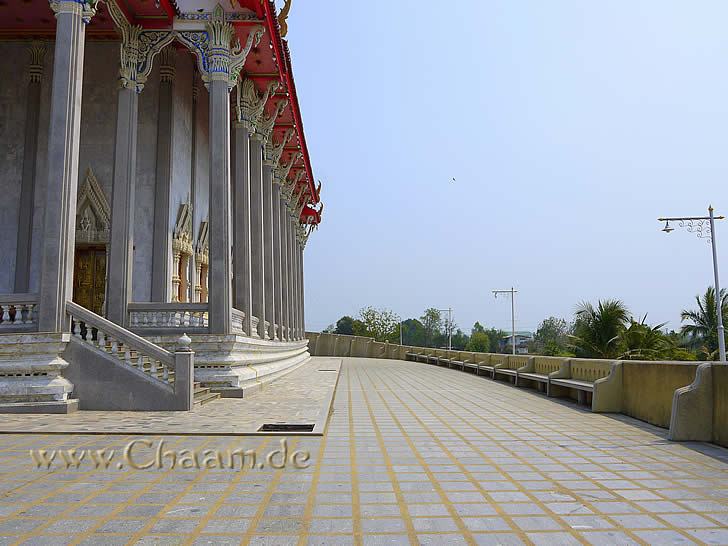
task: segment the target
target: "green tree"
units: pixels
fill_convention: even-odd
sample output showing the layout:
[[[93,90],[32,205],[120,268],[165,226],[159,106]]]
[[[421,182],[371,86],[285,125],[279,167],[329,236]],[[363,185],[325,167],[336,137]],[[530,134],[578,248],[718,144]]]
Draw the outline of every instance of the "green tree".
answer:
[[[577,356],[592,358],[616,358],[620,353],[620,337],[630,319],[629,312],[624,303],[619,300],[608,299],[603,301],[599,300],[595,309],[591,303],[583,302],[578,306],[575,314],[576,318],[574,325],[574,334],[570,336],[571,345],[575,350]]]
[[[490,348],[488,352],[493,353],[498,353],[500,350],[501,342],[505,337],[509,335],[505,331],[495,328],[491,328],[486,331],[490,339]],[[511,352],[506,347],[505,352]]]
[[[429,347],[433,347],[436,340],[436,337],[442,333],[442,329],[443,323],[440,311],[434,308],[428,308],[420,319],[420,321],[423,326],[425,336],[424,339],[424,346]]]
[[[475,334],[476,333],[485,333],[485,329],[480,323],[476,321],[476,322],[471,330],[471,335]]]
[[[399,330],[400,318],[390,310],[378,310],[372,307],[365,307],[360,312],[361,321],[365,327],[368,337],[372,337],[379,341],[399,342]]]
[[[681,331],[687,338],[687,345],[698,353],[698,357],[702,360],[715,360],[719,359],[718,348],[718,340],[716,295],[713,287],[709,287],[703,295],[696,296],[697,310],[682,310],[681,315],[681,320],[691,322],[682,326]],[[725,290],[721,290],[720,295],[723,324],[728,323],[728,294]]]
[[[420,321],[416,319],[407,319],[402,324],[402,336],[404,345],[423,347],[425,346],[425,334],[424,327]]]
[[[529,347],[529,352],[551,356],[560,356],[568,354],[567,348],[569,341],[569,335],[573,333],[573,326],[563,319],[552,316],[542,321],[539,326]]]
[[[663,358],[667,358],[672,348],[672,344],[669,338],[661,331],[665,323],[651,326],[646,323],[647,314],[638,322],[631,318],[629,326],[622,331],[620,335],[620,349],[622,353],[618,358],[628,360],[658,360]]]
[[[354,319],[350,316],[343,316],[337,321],[336,326],[334,333],[344,335],[354,335]]]
[[[475,331],[475,329],[471,335],[465,350],[473,352],[482,352],[484,353],[491,352],[491,340],[489,335],[484,331]]]

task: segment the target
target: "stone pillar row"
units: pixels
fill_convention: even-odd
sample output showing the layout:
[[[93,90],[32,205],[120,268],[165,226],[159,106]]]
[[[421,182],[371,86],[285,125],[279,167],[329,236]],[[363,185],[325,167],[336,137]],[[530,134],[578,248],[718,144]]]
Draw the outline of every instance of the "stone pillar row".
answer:
[[[297,205],[288,176],[299,155],[289,159],[287,166],[280,163],[282,152],[293,131],[275,135],[275,123],[288,101],[272,94],[278,84],[273,83],[261,94],[250,80],[239,81],[239,74],[254,41],[260,39],[262,28],[252,30],[244,48],[233,48],[235,32],[218,5],[207,24],[207,44],[198,44],[183,32],[147,31],[129,24],[113,3],[108,8],[122,35],[113,172],[112,219],[108,268],[106,318],[126,327],[132,288],[138,101],[155,56],[176,38],[189,47],[207,50],[207,66],[201,74],[209,93],[210,182],[211,210],[209,217],[209,332],[222,335],[232,334],[232,307],[245,313],[244,331],[249,335],[271,340],[299,340],[304,337],[302,251]],[[52,0],[51,5],[57,18],[48,145],[48,168],[40,286],[39,329],[45,332],[67,332],[69,327],[64,303],[72,298],[72,287],[85,29],[95,11],[92,3],[81,0]],[[172,153],[171,142],[174,121],[171,109],[174,69],[172,53],[161,55],[162,79],[160,90],[154,242],[154,271],[152,286],[155,301],[169,301],[169,185]],[[43,49],[35,49],[32,57],[27,107],[29,127],[26,133],[26,152],[37,146],[37,118]],[[32,210],[35,181],[34,162],[24,165],[21,207]],[[236,120],[231,127],[230,91],[237,87]],[[19,238],[29,239],[32,223],[19,230]],[[231,169],[231,128],[234,132],[235,162]],[[19,269],[27,270],[27,256],[18,256]],[[257,331],[253,332],[252,316],[259,318]],[[22,280],[16,283],[16,291],[27,289]]]

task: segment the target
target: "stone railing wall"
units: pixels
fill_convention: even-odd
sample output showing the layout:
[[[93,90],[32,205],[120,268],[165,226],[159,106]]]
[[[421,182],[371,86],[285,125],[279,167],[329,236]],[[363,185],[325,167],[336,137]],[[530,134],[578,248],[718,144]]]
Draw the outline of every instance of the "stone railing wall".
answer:
[[[37,331],[38,326],[37,323],[38,299],[37,294],[5,294],[0,296],[0,333],[15,333]]]
[[[67,302],[66,309],[71,319],[72,336],[90,347],[116,359],[118,364],[135,370],[145,375],[151,380],[165,386],[172,392],[179,403],[176,409],[185,410],[191,409],[194,378],[194,353],[189,350],[189,337],[187,347],[177,352],[170,352],[159,346],[72,302]]]
[[[307,333],[310,353],[315,356],[362,357],[406,360],[408,353],[487,364],[501,368],[528,370],[544,374],[560,374],[559,370],[568,370],[568,377],[602,386],[609,382],[608,397],[592,406],[593,411],[621,413],[670,430],[670,439],[709,441],[728,447],[728,365],[716,363],[654,361],[616,361],[538,356],[529,360],[529,356],[465,352],[407,346],[378,342],[370,338],[321,333]],[[566,396],[577,399],[577,392],[561,389]]]
[[[208,303],[137,303],[128,304],[129,320],[129,329],[144,335],[152,335],[162,333],[174,333],[175,331],[189,333],[208,333]]]

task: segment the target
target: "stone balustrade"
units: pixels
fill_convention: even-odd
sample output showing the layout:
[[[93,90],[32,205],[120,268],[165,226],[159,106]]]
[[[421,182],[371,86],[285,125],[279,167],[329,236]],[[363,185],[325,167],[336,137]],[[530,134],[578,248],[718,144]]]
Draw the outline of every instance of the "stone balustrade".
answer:
[[[191,333],[206,333],[209,325],[208,318],[208,303],[174,303],[132,303],[128,304],[129,318],[129,326],[131,330],[146,335],[165,332],[175,331]],[[242,322],[240,327],[242,331]]]
[[[37,326],[38,298],[37,294],[6,294],[0,296],[0,333],[15,333],[33,331],[37,331]]]
[[[67,302],[67,311],[71,318],[71,324],[72,334],[75,338],[83,341],[89,345],[117,358],[121,364],[135,369],[158,381],[165,383],[173,388],[175,381],[175,355],[168,351],[99,316],[72,302]]]

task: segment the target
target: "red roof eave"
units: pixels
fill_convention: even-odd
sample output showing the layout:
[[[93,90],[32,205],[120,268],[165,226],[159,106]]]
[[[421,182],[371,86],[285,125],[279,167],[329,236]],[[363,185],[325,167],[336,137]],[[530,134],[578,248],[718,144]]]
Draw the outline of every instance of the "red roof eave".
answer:
[[[290,104],[295,122],[302,153],[309,186],[309,193],[313,204],[318,203],[318,197],[315,190],[314,181],[310,160],[304,133],[302,120],[294,81],[290,64],[290,55],[281,38],[273,3],[269,1],[263,2],[265,10],[265,18],[271,38],[271,42],[276,56],[279,73],[282,80],[287,86],[290,96]]]

